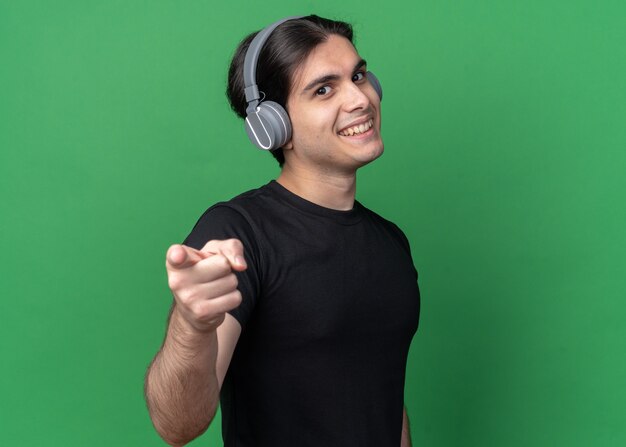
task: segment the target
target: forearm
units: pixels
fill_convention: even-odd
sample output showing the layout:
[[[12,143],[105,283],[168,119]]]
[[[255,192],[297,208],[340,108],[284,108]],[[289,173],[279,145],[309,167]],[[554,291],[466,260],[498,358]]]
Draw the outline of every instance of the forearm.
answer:
[[[401,447],[410,447],[412,446],[411,442],[410,431],[409,423],[406,411],[406,406],[403,411],[403,419],[402,430],[401,443]]]
[[[174,309],[171,316],[167,336],[162,348],[155,358],[148,371],[145,386],[146,400],[152,421],[157,431],[166,442],[173,446],[182,446],[199,436],[207,429],[216,412],[219,400],[219,386],[216,373],[217,341],[216,332],[199,333],[188,328]]]

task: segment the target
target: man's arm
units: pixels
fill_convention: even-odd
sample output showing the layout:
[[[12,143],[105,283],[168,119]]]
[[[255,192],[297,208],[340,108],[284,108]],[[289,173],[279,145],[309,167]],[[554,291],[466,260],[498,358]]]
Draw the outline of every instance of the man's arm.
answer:
[[[401,435],[401,447],[412,447],[410,433],[410,428],[406,410],[406,407],[404,407],[403,412],[402,437]]]
[[[239,323],[225,312],[238,306],[241,301],[241,296],[237,289],[237,280],[231,270],[244,270],[243,249],[239,241],[210,241],[201,251],[178,245],[171,247],[166,257],[169,283],[175,299],[169,321],[167,334],[162,347],[150,366],[145,380],[145,394],[151,418],[157,431],[166,442],[173,446],[183,446],[200,435],[207,429],[217,410],[220,389],[241,330]]]

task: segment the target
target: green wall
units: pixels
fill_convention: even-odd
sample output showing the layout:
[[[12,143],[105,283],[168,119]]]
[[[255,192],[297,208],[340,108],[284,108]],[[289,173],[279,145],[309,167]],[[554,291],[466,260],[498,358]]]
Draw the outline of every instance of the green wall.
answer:
[[[20,446],[120,446],[163,445],[150,424],[142,397],[143,374],[162,339],[170,299],[163,265],[166,247],[181,240],[208,205],[262,184],[279,174],[273,158],[251,147],[240,122],[230,112],[223,93],[229,56],[243,35],[286,15],[314,13],[354,22],[359,50],[383,83],[385,156],[360,172],[358,200],[398,223],[411,241],[423,295],[421,325],[410,354],[406,398],[415,446],[626,446],[626,197],[626,7],[624,1],[563,0],[389,1],[303,1],[227,2],[156,0],[54,1],[2,0],[0,8],[0,444]],[[219,445],[219,429],[216,425],[192,445]]]

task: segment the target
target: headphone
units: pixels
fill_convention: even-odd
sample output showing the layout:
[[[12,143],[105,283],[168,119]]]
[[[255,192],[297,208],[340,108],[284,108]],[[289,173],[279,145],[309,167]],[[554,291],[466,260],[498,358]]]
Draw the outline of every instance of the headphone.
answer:
[[[282,147],[290,140],[292,131],[290,119],[284,108],[276,102],[270,101],[264,101],[265,93],[259,91],[256,81],[256,70],[259,56],[264,44],[276,27],[287,21],[302,18],[302,16],[291,16],[278,21],[259,31],[250,44],[245,56],[244,65],[244,91],[247,104],[245,123],[248,136],[251,142],[261,150],[273,150]],[[368,71],[366,76],[382,101],[382,86],[374,74]],[[263,93],[263,100],[259,94]]]

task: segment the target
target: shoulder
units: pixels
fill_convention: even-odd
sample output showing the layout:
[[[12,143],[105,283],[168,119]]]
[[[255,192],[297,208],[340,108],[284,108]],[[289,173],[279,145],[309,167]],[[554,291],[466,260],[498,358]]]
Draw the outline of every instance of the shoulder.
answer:
[[[362,209],[363,213],[372,224],[384,229],[395,239],[399,240],[399,241],[410,253],[410,245],[408,239],[405,234],[399,226],[390,220],[386,218],[366,207],[362,203],[357,202]]]
[[[217,203],[208,208],[200,217],[183,243],[195,248],[200,248],[208,241],[214,239],[221,239],[234,238],[251,240],[255,239],[255,226],[253,217],[259,214],[265,201],[263,197],[267,195],[266,186],[245,192],[227,201]]]

